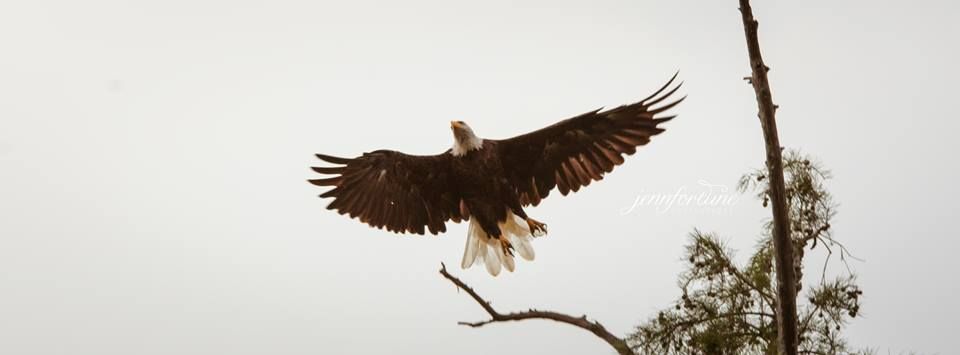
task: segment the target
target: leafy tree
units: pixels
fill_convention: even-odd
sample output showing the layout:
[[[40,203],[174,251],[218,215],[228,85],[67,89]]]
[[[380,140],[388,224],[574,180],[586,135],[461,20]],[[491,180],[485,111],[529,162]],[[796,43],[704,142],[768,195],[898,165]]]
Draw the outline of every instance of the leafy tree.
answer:
[[[762,237],[753,254],[743,266],[734,262],[734,254],[717,235],[694,230],[685,255],[690,265],[679,277],[681,296],[672,307],[661,311],[654,317],[638,327],[628,338],[629,345],[638,353],[663,354],[777,354],[777,301],[771,239],[772,223],[764,224]],[[862,292],[849,268],[846,275],[827,280],[826,264],[836,251],[845,264],[850,253],[833,238],[830,222],[835,213],[835,205],[823,184],[831,176],[820,165],[794,151],[787,151],[784,157],[785,190],[791,228],[791,239],[794,245],[794,269],[797,276],[796,292],[801,293],[805,250],[826,250],[827,258],[818,283],[806,292],[805,302],[798,302],[799,354],[859,354],[868,352],[851,348],[841,335],[844,327],[850,319],[859,316]],[[769,200],[769,188],[764,170],[757,170],[743,176],[739,184],[740,192],[753,191],[766,208]]]

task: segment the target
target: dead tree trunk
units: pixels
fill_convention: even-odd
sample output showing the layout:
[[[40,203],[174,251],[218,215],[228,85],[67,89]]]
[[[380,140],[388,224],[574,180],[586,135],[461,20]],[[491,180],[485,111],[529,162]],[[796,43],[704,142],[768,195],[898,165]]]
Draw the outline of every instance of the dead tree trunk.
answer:
[[[763,63],[757,34],[758,22],[754,19],[749,0],[739,0],[752,73],[749,79],[754,89],[758,104],[759,115],[766,146],[766,162],[770,187],[768,193],[772,204],[773,222],[773,241],[775,254],[775,271],[777,275],[778,308],[777,313],[779,354],[796,355],[798,346],[796,302],[796,286],[793,245],[791,240],[790,226],[785,191],[781,151],[775,117],[777,106],[774,105],[767,75],[769,68]]]

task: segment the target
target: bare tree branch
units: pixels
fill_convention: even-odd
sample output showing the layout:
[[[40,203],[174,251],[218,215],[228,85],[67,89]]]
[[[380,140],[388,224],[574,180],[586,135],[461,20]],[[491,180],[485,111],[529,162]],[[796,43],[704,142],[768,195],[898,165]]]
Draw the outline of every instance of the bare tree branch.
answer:
[[[480,327],[491,323],[526,320],[531,319],[544,319],[551,320],[572,325],[588,331],[610,344],[620,355],[637,355],[628,345],[625,340],[614,335],[608,331],[598,322],[588,320],[586,316],[576,317],[556,312],[531,309],[523,312],[499,313],[485,300],[480,296],[469,286],[456,277],[447,272],[445,265],[441,262],[440,274],[458,287],[466,292],[490,315],[491,319],[477,322],[458,322],[458,324],[473,327]]]
[[[741,16],[744,27],[752,73],[750,82],[754,89],[758,104],[759,115],[766,145],[766,156],[773,216],[773,238],[778,295],[778,315],[779,353],[789,355],[797,355],[798,346],[797,323],[796,290],[797,283],[795,278],[793,245],[791,240],[789,212],[786,199],[782,157],[775,117],[777,107],[773,102],[767,75],[769,69],[763,62],[757,33],[758,24],[753,15],[749,0],[739,0]]]

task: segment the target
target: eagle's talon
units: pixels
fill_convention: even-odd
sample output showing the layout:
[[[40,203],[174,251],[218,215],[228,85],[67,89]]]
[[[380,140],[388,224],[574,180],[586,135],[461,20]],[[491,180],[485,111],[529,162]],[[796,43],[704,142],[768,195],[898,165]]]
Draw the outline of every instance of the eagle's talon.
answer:
[[[504,254],[512,257],[514,256],[513,251],[514,247],[512,245],[509,241],[502,237],[498,240],[500,240],[501,246]]]
[[[536,237],[542,236],[547,234],[547,225],[531,218],[527,218],[526,220],[529,229],[532,235]]]

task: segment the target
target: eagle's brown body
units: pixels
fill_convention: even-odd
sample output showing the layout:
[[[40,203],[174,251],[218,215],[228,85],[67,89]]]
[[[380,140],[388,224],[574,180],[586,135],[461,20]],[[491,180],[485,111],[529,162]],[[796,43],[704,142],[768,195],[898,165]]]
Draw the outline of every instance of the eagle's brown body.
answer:
[[[524,219],[528,218],[522,207],[518,193],[505,174],[498,152],[497,142],[486,140],[481,149],[469,151],[464,155],[451,161],[452,183],[451,187],[461,192],[461,214],[475,218],[486,233],[498,239],[502,232],[497,224],[505,222],[509,211]]]
[[[536,206],[555,188],[565,195],[598,180],[624,162],[623,155],[632,155],[638,146],[648,143],[651,137],[665,131],[657,125],[674,117],[654,117],[679,103],[682,99],[651,108],[675,92],[680,85],[660,96],[672,80],[643,101],[606,111],[594,110],[530,133],[504,140],[480,139],[463,121],[450,122],[456,140],[454,147],[441,154],[430,156],[415,156],[388,150],[377,150],[352,159],[316,154],[320,159],[337,166],[313,168],[316,172],[334,177],[310,180],[314,185],[334,187],[319,196],[335,198],[327,207],[376,227],[400,233],[437,234],[446,230],[445,222],[469,220],[468,239],[462,266],[467,268],[478,259],[485,263],[489,272],[496,275],[502,265],[512,271],[514,267],[513,251],[517,250],[525,259],[533,260],[533,250],[529,242],[531,237],[546,232],[545,225],[530,218],[524,210],[525,206]]]

